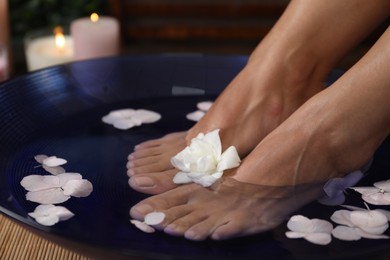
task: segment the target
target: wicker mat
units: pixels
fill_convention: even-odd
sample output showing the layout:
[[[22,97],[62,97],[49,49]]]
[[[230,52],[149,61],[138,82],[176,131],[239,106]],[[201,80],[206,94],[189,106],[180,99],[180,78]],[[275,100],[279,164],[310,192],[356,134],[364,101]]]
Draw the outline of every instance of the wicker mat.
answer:
[[[0,259],[3,260],[34,260],[46,259],[55,260],[57,259],[84,260],[90,259],[70,251],[34,234],[1,214],[0,215]]]

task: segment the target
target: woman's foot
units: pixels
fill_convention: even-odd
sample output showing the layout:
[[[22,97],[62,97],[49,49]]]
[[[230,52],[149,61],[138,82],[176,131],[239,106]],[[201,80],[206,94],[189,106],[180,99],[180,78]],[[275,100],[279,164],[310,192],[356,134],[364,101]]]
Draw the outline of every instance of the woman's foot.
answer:
[[[273,75],[267,71],[273,68],[265,67],[255,59],[251,59],[248,64],[221,94],[206,115],[192,128],[187,132],[170,134],[161,138],[139,144],[128,158],[127,173],[130,178],[129,185],[134,189],[141,192],[151,194],[157,194],[176,187],[171,180],[176,173],[169,160],[179,152],[200,132],[206,133],[219,128],[224,151],[229,146],[234,145],[238,151],[241,158],[245,157],[262,139],[282,122],[305,101],[323,88],[323,79],[325,75],[314,73],[303,75],[301,71],[297,72],[297,69],[309,65],[303,64],[291,66],[290,71],[284,75]]]

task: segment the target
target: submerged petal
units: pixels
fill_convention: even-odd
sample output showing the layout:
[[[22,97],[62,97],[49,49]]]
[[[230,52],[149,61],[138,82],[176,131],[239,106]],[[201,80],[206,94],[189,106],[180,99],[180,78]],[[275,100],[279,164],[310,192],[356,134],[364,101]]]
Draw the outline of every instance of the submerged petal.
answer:
[[[34,158],[37,162],[42,164],[44,159],[48,158],[48,156],[43,154],[39,154],[39,155],[34,156]]]
[[[388,227],[388,220],[386,216],[382,213],[378,211],[372,210],[367,210],[365,211],[353,211],[350,213],[350,217],[351,223],[358,227],[364,231],[371,234],[377,234],[375,235],[382,234]]]
[[[51,167],[44,165],[41,166],[48,172],[54,175],[59,175],[57,174],[65,173],[65,169],[62,167],[61,166]]]
[[[203,102],[198,102],[197,104],[197,108],[202,111],[208,111],[211,107],[213,105],[213,101],[201,101]]]
[[[390,180],[384,180],[386,181],[375,182],[373,185],[378,188],[386,192],[390,192]]]
[[[161,115],[158,113],[153,111],[142,109],[137,109],[132,117],[133,120],[138,120],[142,122],[143,123],[152,123],[156,122],[161,119]]]

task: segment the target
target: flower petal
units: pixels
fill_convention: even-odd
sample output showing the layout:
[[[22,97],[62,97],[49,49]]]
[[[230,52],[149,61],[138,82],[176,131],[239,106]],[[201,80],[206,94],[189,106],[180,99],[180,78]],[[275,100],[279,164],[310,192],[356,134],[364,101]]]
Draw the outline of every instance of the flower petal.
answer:
[[[42,166],[45,170],[53,175],[57,175],[63,173],[65,173],[65,169],[64,168],[60,166],[54,167],[49,167],[45,165],[42,165]]]
[[[367,210],[365,211],[353,211],[350,213],[350,217],[351,223],[358,227],[364,231],[371,234],[377,234],[375,235],[382,234],[388,227],[388,220],[386,216],[382,213],[378,211],[372,210]]]
[[[159,113],[152,111],[143,109],[139,109],[137,110],[136,110],[134,115],[132,117],[133,120],[141,121],[143,123],[153,123],[161,119],[161,115]]]
[[[162,212],[152,212],[145,215],[144,222],[148,225],[157,225],[163,222],[165,218],[165,214]]]
[[[39,154],[39,155],[34,156],[34,158],[38,163],[42,164],[44,159],[48,158],[48,156],[43,154]]]
[[[203,102],[199,102],[197,103],[197,107],[199,110],[207,112],[211,107],[213,104],[213,102],[211,101],[201,101]]]
[[[217,169],[219,171],[225,171],[223,170],[234,168],[239,166],[241,161],[239,157],[238,153],[235,147],[233,146],[231,146],[223,152],[221,156],[220,161],[218,164]]]
[[[198,110],[187,114],[186,117],[189,120],[197,122],[198,121],[205,115],[205,112]]]
[[[82,178],[81,174],[77,173],[65,172],[67,173],[63,173],[58,175],[57,176],[59,180],[59,183],[61,187],[65,185],[68,181],[73,180],[81,180]]]
[[[291,231],[300,232],[305,232],[303,233],[311,232],[312,229],[313,231],[312,222],[308,218],[302,215],[293,215],[289,220],[287,224],[287,226]]]
[[[351,227],[352,227],[355,225],[351,222],[350,217],[351,211],[342,209],[343,210],[338,210],[334,212],[330,218],[332,221],[338,224],[345,225]]]
[[[137,125],[137,122],[134,121],[130,118],[131,119],[127,118],[123,119],[119,119],[115,121],[114,120],[113,126],[118,129],[125,130],[129,129]],[[140,126],[140,123],[139,124]]]
[[[220,156],[222,152],[222,147],[220,138],[219,133],[220,129],[216,129],[204,135],[203,140],[204,141],[210,144],[213,148],[216,154],[216,155]]]
[[[192,181],[192,179],[188,177],[187,173],[183,172],[179,172],[174,176],[173,181],[176,184],[182,184],[191,183]]]
[[[335,238],[342,240],[349,241],[353,241],[360,240],[362,236],[359,234],[358,229],[358,228],[343,226],[340,225],[333,229],[332,234]]]
[[[46,176],[38,175],[31,175],[24,177],[20,183],[26,190],[31,191],[38,191],[43,190],[50,189],[54,187],[60,187],[60,182],[58,177],[57,176],[45,175]]]
[[[58,204],[66,201],[71,197],[64,194],[61,188],[53,188],[51,189],[44,190],[38,191],[29,191],[26,195],[26,199],[30,201],[36,202],[42,204]]]
[[[373,185],[378,188],[387,192],[390,192],[390,180],[387,180],[383,181],[375,182]]]
[[[357,231],[356,231],[361,237],[369,239],[389,239],[389,236],[381,234],[374,234],[366,232],[363,230],[357,229]]]
[[[49,167],[54,167],[62,165],[67,163],[67,161],[65,159],[59,158],[55,156],[51,156],[47,158],[42,161],[42,164],[45,165]]]
[[[200,178],[194,179],[193,180],[194,182],[199,184],[203,186],[204,187],[208,187],[215,183],[215,182],[219,179],[214,177],[211,175],[205,175]]]
[[[293,231],[288,231],[285,233],[286,237],[287,237],[291,239],[302,238],[307,234],[305,233]]]
[[[390,205],[390,194],[389,192],[381,193],[377,192],[377,193],[366,194],[362,195],[362,199],[368,203],[375,205]]]
[[[143,222],[136,220],[130,220],[131,223],[137,227],[137,228],[146,233],[151,233],[155,232],[155,229],[152,227]]]
[[[64,195],[66,195],[76,197],[85,197],[90,195],[93,190],[93,187],[91,182],[87,180],[83,179],[81,180],[70,180],[63,186],[62,187]]]
[[[330,243],[332,239],[330,234],[328,233],[310,233],[305,236],[304,239],[312,243],[319,245],[326,245]]]
[[[135,112],[135,110],[133,109],[126,108],[124,109],[114,110],[110,112],[102,118],[102,121],[105,123],[109,124],[113,124],[116,120],[124,118],[130,118]]]

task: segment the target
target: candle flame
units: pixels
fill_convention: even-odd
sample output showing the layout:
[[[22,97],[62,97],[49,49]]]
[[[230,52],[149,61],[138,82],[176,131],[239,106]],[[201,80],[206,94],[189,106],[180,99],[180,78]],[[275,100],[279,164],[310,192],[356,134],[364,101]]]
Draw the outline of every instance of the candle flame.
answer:
[[[54,29],[55,38],[55,42],[58,49],[61,50],[64,48],[65,44],[65,38],[64,36],[62,27],[58,26]]]
[[[92,13],[90,16],[90,20],[93,22],[97,22],[99,19],[99,15],[96,13]]]

